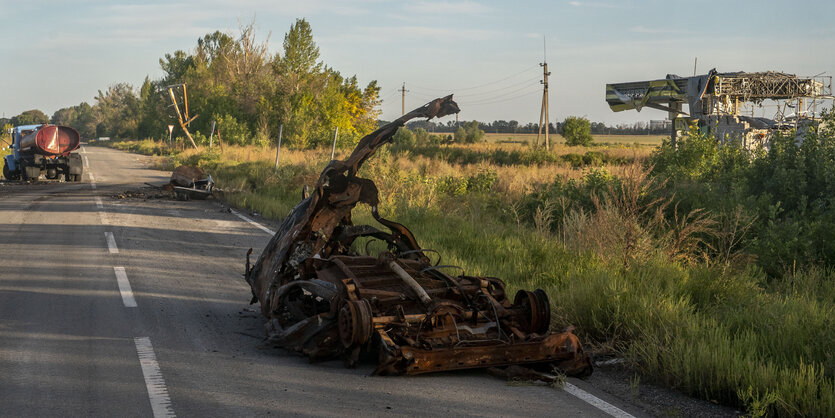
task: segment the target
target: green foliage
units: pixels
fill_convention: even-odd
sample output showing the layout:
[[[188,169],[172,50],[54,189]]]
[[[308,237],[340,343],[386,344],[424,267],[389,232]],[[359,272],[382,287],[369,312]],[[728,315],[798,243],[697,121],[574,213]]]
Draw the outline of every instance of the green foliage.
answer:
[[[416,142],[416,135],[410,130],[405,126],[399,128],[393,137],[392,140],[393,143],[401,147],[407,148],[411,148],[415,146]]]
[[[579,117],[569,116],[563,121],[563,132],[562,134],[565,139],[567,145],[574,146],[589,146],[593,140],[591,133],[591,126],[588,119]]]
[[[72,127],[78,131],[82,138],[91,138],[96,136],[97,115],[93,107],[85,102],[79,103],[79,105],[60,109],[54,113],[51,119],[51,123],[59,125],[63,125]]]
[[[441,143],[441,137],[439,136],[430,134],[429,132],[422,128],[416,128],[413,132],[415,136],[415,141],[416,145],[422,146],[433,145],[437,145]]]
[[[479,128],[479,123],[474,120],[465,123],[456,130],[454,134],[454,142],[463,144],[464,143],[475,143],[482,142],[485,134],[485,132]]]
[[[41,111],[36,109],[25,111],[18,115],[11,118],[11,124],[15,126],[27,125],[42,124],[49,122],[49,117]]]
[[[726,216],[739,207],[754,221],[748,234],[741,244],[757,256],[757,262],[770,276],[780,276],[799,267],[816,266],[835,267],[835,158],[835,136],[832,131],[825,129],[812,130],[798,141],[794,134],[776,135],[770,142],[770,148],[748,151],[733,143],[721,146],[713,138],[694,132],[680,140],[676,149],[666,142],[652,158],[653,175],[668,182],[667,194],[676,194],[683,208],[706,208],[722,216]],[[831,112],[824,116],[824,126],[834,119]]]
[[[228,115],[219,115],[212,118],[217,121],[217,126],[216,128],[225,144],[234,145],[246,145],[252,143],[252,134],[246,124],[238,121],[234,116]]]
[[[213,121],[228,125],[221,135],[231,143],[266,145],[274,143],[283,124],[283,144],[296,148],[307,148],[331,144],[335,128],[339,128],[338,147],[351,147],[363,136],[376,128],[380,90],[375,80],[362,87],[355,76],[345,77],[320,61],[312,29],[305,19],[297,19],[285,36],[281,54],[272,54],[266,41],[258,41],[254,23],[242,25],[237,36],[217,31],[199,38],[193,52],[179,50],[166,54],[159,61],[164,76],[158,80],[145,79],[138,92],[130,84],[120,83],[98,92],[95,105],[82,104],[57,111],[53,118],[76,128],[86,137],[107,136],[118,138],[167,138],[167,125],[174,124],[180,130],[166,85],[186,84],[190,117],[199,115],[189,126],[190,131],[208,135]],[[181,111],[185,112],[182,88],[174,91]]]

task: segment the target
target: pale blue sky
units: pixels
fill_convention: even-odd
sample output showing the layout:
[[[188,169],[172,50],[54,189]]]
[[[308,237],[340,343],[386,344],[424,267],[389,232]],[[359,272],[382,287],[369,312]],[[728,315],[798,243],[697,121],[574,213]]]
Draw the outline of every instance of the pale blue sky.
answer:
[[[605,83],[662,78],[668,73],[692,74],[695,56],[700,74],[714,67],[721,71],[783,71],[802,75],[835,74],[835,1],[692,1],[670,0],[528,1],[432,0],[391,1],[177,0],[140,2],[83,0],[70,1],[0,0],[0,113],[9,117],[35,107],[51,115],[55,110],[84,101],[92,103],[97,91],[119,81],[139,86],[146,75],[160,77],[159,58],[178,49],[192,51],[199,37],[216,29],[236,34],[239,23],[255,19],[261,40],[271,33],[271,50],[279,52],[285,31],[298,16],[310,21],[324,62],[346,75],[357,75],[362,85],[376,78],[382,88],[384,120],[400,115],[400,95],[395,91],[405,80],[407,89],[406,108],[413,108],[437,96],[453,92],[461,107],[461,119],[538,121],[541,98],[540,78],[544,36],[551,79],[551,122],[572,114],[611,123],[665,118],[665,113],[648,109],[641,112],[611,113],[604,100]]]

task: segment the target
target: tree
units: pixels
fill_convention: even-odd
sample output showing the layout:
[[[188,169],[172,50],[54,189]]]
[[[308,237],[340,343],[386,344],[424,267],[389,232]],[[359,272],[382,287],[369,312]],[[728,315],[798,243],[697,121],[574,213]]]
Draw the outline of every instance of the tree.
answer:
[[[70,126],[78,131],[82,138],[90,138],[96,136],[96,127],[98,123],[93,107],[85,101],[78,105],[57,110],[53,115],[51,119],[51,123],[58,125]]]
[[[50,119],[45,113],[36,109],[25,111],[18,115],[11,118],[12,125],[17,126],[25,125],[42,124],[48,123]]]
[[[139,124],[140,112],[140,102],[136,95],[132,86],[126,83],[119,83],[110,86],[105,93],[99,90],[96,99],[95,112],[99,123],[96,128],[96,136],[110,136],[121,138],[136,137]]]
[[[569,116],[563,121],[563,136],[565,139],[567,145],[574,146],[578,145],[585,146],[589,146],[593,140],[590,123],[588,119],[579,117]]]

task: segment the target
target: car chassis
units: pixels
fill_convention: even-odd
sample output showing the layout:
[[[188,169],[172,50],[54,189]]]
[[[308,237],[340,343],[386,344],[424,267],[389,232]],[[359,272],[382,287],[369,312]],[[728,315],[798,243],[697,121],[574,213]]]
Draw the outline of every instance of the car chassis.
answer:
[[[449,370],[520,365],[555,367],[569,375],[579,376],[591,374],[592,365],[572,327],[557,333],[548,333],[551,320],[550,303],[544,291],[518,291],[512,301],[506,295],[504,282],[497,278],[446,274],[446,267],[430,261],[433,250],[421,248],[412,233],[405,226],[381,217],[378,211],[378,191],[373,181],[356,176],[360,167],[380,147],[391,140],[398,128],[413,118],[422,117],[429,119],[460,112],[451,95],[433,101],[410,112],[361,139],[347,160],[332,160],[323,171],[311,195],[304,198],[289,214],[254,264],[250,263],[251,250],[247,253],[245,279],[252,289],[252,303],[260,302],[269,343],[305,354],[312,361],[343,357],[348,366],[355,366],[362,351],[377,351],[379,359],[374,375],[415,374]],[[388,231],[367,225],[353,225],[351,212],[358,202],[370,205],[372,216]],[[366,237],[384,241],[387,249],[374,256],[362,255],[352,248],[355,240]]]

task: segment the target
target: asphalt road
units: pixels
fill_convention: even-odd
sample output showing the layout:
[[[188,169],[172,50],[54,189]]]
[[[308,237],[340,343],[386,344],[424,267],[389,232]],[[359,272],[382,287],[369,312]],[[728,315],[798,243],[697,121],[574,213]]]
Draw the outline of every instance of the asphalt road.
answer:
[[[118,198],[123,192],[140,190],[145,182],[164,184],[169,173],[146,169],[148,158],[99,147],[87,147],[82,152],[88,163],[83,183],[0,184],[0,416],[255,416],[278,415],[326,416],[389,415],[430,416],[610,416],[603,410],[564,390],[534,385],[510,385],[479,370],[412,377],[372,377],[373,360],[347,370],[340,361],[310,364],[300,355],[262,346],[263,321],[256,305],[249,306],[250,290],[242,278],[246,250],[254,247],[255,257],[271,236],[239,218],[217,201],[180,202],[168,199]],[[580,380],[568,379],[573,386],[639,417],[642,412]]]

